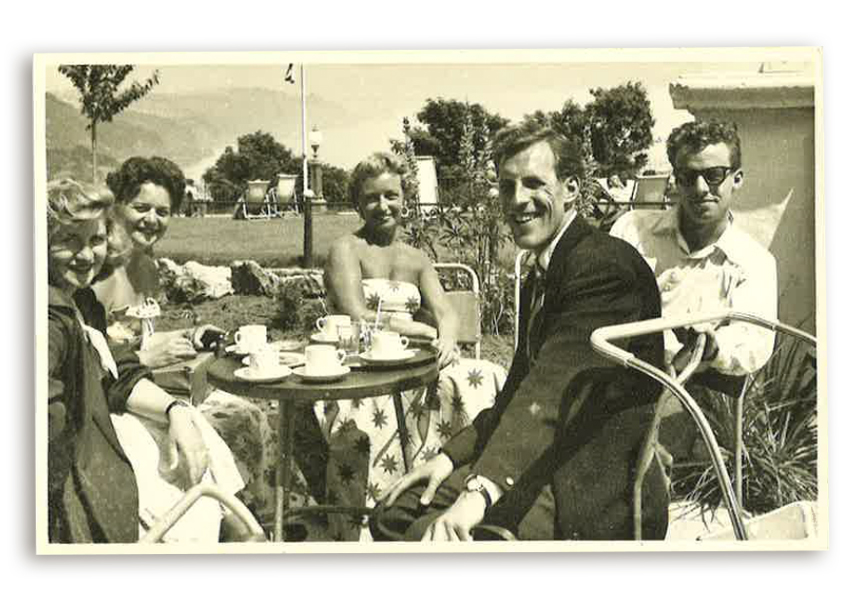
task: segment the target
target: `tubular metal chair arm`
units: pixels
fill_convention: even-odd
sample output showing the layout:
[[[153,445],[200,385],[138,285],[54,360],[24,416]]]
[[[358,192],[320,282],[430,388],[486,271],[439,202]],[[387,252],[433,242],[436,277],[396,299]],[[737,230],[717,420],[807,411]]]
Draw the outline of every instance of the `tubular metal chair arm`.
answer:
[[[678,398],[694,420],[707,447],[723,493],[724,501],[732,519],[732,526],[737,539],[743,540],[747,539],[740,508],[733,491],[731,481],[724,465],[719,446],[709,424],[699,407],[681,383],[668,374],[646,362],[638,359],[631,353],[612,344],[612,340],[623,339],[704,323],[722,321],[743,321],[784,333],[791,334],[816,346],[816,340],[814,336],[789,326],[753,315],[729,310],[700,315],[671,318],[661,318],[600,328],[594,331],[591,336],[591,345],[596,352],[628,368],[632,368],[642,372],[657,380]]]
[[[476,533],[485,533],[498,538],[494,539],[482,539],[476,538],[475,541],[484,540],[518,541],[517,537],[508,529],[496,525],[486,524],[480,524],[472,528],[471,533],[476,537]]]
[[[219,486],[211,482],[201,482],[190,489],[184,495],[161,519],[156,522],[140,540],[140,543],[149,544],[160,543],[163,537],[192,506],[202,497],[207,496],[212,497],[231,511],[247,526],[251,533],[253,539],[260,541],[265,541],[265,534],[262,528],[245,505],[234,496],[221,490]]]

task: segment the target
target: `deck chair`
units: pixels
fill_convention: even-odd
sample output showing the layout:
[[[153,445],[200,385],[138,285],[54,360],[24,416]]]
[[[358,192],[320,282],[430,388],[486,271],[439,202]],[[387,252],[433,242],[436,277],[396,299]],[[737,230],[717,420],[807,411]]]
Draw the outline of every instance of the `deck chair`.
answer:
[[[295,186],[298,175],[278,174],[278,179],[277,184],[270,192],[274,197],[274,202],[279,216],[283,217],[290,212],[297,216],[299,212],[295,192]]]
[[[245,191],[239,200],[240,206],[244,219],[248,220],[261,219],[268,219],[272,218],[274,211],[269,202],[269,195],[267,192],[267,187],[270,181],[257,180],[252,181],[248,181],[248,185]]]
[[[669,206],[669,202],[666,199],[666,192],[669,174],[654,175],[637,176],[629,203],[632,209],[663,209]]]
[[[480,293],[480,283],[476,272],[468,266],[460,263],[435,263],[434,266],[437,271],[464,273],[458,279],[468,278],[470,288],[466,290],[454,290],[446,292],[447,297],[458,315],[460,327],[457,342],[462,345],[470,345],[474,347],[475,358],[480,360],[481,342],[482,337],[481,326]]]

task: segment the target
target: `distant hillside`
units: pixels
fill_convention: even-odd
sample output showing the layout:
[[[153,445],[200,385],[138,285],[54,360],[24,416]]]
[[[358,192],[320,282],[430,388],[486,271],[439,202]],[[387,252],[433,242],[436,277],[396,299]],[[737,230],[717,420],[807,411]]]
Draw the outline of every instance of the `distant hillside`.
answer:
[[[120,162],[133,155],[161,155],[173,160],[184,169],[197,170],[192,167],[219,154],[225,145],[235,145],[238,136],[260,130],[269,132],[288,147],[295,149],[300,147],[300,99],[296,93],[288,94],[266,89],[235,89],[198,94],[150,94],[116,117],[113,122],[98,125],[98,151]],[[53,157],[80,146],[90,147],[90,133],[86,129],[87,121],[75,105],[48,92],[46,100],[47,147]],[[345,108],[316,96],[309,96],[310,121],[320,123],[323,129],[343,127],[352,120]],[[51,171],[61,170],[60,165],[48,165]]]

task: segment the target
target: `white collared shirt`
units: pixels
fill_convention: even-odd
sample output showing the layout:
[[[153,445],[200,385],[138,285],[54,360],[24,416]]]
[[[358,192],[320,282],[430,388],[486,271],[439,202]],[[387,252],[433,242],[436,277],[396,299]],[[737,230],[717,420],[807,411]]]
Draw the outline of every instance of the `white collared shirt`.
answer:
[[[547,271],[552,256],[556,247],[568,228],[575,218],[577,213],[574,208],[570,208],[565,212],[561,227],[557,233],[547,246],[542,251],[537,253],[536,257],[538,266],[543,270]]]
[[[678,209],[664,211],[637,210],[628,212],[617,221],[611,231],[611,235],[623,239],[635,247],[654,271],[661,295],[662,313],[665,317],[728,309],[751,313],[770,319],[777,318],[777,275],[775,259],[771,254],[731,222],[717,241],[700,250],[691,252],[679,229]],[[717,329],[718,354],[711,366],[719,372],[736,375],[753,373],[763,366],[772,354],[775,336],[772,331],[753,325],[737,322]],[[670,330],[665,335],[665,353],[669,363],[682,346]]]

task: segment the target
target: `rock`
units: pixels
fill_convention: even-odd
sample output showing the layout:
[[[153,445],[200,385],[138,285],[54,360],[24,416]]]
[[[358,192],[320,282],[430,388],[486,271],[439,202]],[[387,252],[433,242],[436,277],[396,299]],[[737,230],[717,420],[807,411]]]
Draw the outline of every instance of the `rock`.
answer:
[[[279,277],[281,286],[297,285],[304,298],[323,298],[326,294],[322,273],[322,271],[314,269],[275,269],[272,272]]]
[[[159,258],[157,262],[159,280],[167,298],[171,301],[181,303],[195,303],[208,299],[216,299],[233,292],[229,279],[230,271],[225,267],[209,267],[191,261],[182,266],[167,258]]]
[[[252,260],[245,261],[236,261],[232,263],[230,267],[231,273],[231,283],[234,293],[244,295],[265,295],[271,297],[275,295],[280,282],[279,277],[275,274],[262,268],[259,264]]]
[[[205,288],[205,296],[212,299],[216,299],[233,293],[233,288],[231,284],[231,272],[230,268],[223,266],[206,266],[193,261],[188,261],[183,267],[185,273],[203,284]]]

